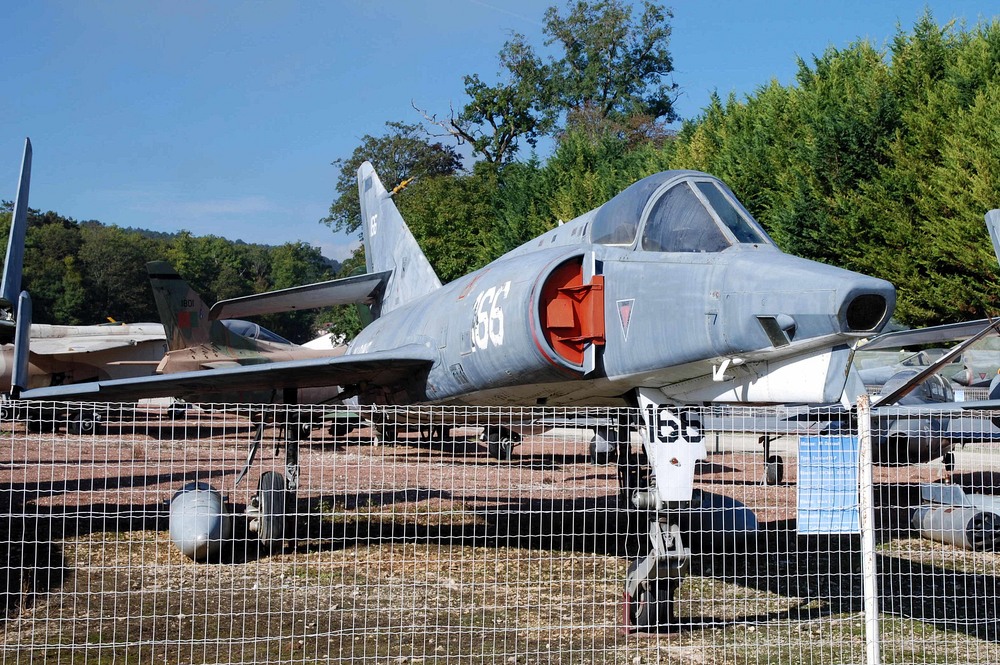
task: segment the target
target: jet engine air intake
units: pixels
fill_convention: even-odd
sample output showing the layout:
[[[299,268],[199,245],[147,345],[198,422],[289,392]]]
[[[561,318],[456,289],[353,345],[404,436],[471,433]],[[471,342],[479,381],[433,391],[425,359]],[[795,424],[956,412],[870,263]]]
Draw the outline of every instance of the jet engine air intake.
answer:
[[[883,320],[887,313],[887,303],[885,297],[879,294],[869,294],[858,295],[850,301],[845,310],[846,332],[864,332],[874,330]]]
[[[583,257],[575,257],[558,266],[547,276],[541,289],[539,303],[539,317],[545,341],[558,358],[574,369],[582,369],[584,364],[584,353],[589,345],[603,345],[605,341],[604,298],[604,275],[595,275],[589,284],[583,284]]]

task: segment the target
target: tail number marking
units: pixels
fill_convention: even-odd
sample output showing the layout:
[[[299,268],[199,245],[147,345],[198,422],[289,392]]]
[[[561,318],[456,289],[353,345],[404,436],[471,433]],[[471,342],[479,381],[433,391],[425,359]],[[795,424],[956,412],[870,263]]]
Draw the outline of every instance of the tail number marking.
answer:
[[[504,316],[501,301],[506,299],[509,294],[511,281],[507,280],[502,286],[493,286],[480,293],[475,300],[474,309],[475,314],[472,332],[473,345],[471,350],[485,350],[491,345],[499,347],[503,345],[504,331]]]

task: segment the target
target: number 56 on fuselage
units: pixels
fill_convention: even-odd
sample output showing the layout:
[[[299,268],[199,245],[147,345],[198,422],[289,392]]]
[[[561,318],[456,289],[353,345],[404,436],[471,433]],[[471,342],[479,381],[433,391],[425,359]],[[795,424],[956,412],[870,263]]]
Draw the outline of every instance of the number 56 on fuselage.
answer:
[[[845,384],[852,340],[878,331],[889,320],[896,299],[893,286],[885,281],[782,253],[724,184],[706,173],[670,170],[638,181],[600,207],[537,237],[479,270],[443,286],[405,224],[391,197],[367,162],[358,171],[368,272],[381,278],[366,297],[375,318],[347,348],[330,356],[22,391],[23,398],[110,400],[234,390],[339,386],[362,404],[566,405],[595,406],[636,404],[639,389],[655,390],[658,403],[825,403],[839,400]],[[295,289],[215,304],[208,318],[223,318],[295,308]],[[318,303],[316,285],[310,285],[310,305],[345,303],[347,290],[338,279],[327,284],[328,301]]]

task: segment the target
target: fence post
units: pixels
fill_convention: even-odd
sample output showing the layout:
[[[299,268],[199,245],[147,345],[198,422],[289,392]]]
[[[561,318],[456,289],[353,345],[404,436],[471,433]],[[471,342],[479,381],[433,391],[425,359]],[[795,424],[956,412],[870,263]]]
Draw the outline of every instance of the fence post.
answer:
[[[861,556],[864,604],[866,652],[866,665],[880,665],[880,651],[879,618],[875,537],[872,460],[871,408],[869,395],[860,395],[857,401],[857,428],[859,440],[858,476],[859,488],[859,522],[861,530]]]

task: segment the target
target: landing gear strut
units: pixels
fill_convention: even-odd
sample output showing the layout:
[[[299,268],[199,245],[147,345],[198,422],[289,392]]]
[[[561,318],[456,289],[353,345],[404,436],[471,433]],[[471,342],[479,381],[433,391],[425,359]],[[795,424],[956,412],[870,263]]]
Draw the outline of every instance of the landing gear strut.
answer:
[[[281,548],[285,542],[295,538],[294,515],[300,471],[299,458],[299,436],[310,434],[311,429],[302,425],[297,410],[286,408],[296,402],[295,390],[285,390],[285,420],[283,428],[285,441],[285,469],[283,474],[273,471],[267,471],[261,475],[257,491],[251,499],[246,511],[249,520],[249,530],[256,533],[264,547],[272,550]],[[237,485],[247,473],[260,447],[264,426],[262,422],[257,425],[245,467],[236,480]]]
[[[643,448],[650,467],[650,474],[644,488],[640,484],[630,498],[636,508],[652,512],[648,533],[650,548],[646,555],[632,562],[627,569],[624,594],[624,622],[626,631],[656,631],[668,629],[677,625],[674,597],[688,568],[691,552],[684,546],[679,525],[680,511],[690,506],[694,492],[694,473],[697,460],[705,458],[706,454],[699,421],[688,413],[665,404],[661,392],[640,387],[637,399],[643,423],[641,430]],[[628,468],[637,466],[634,460],[619,458],[619,475],[622,482],[638,483],[643,480],[638,471]]]

